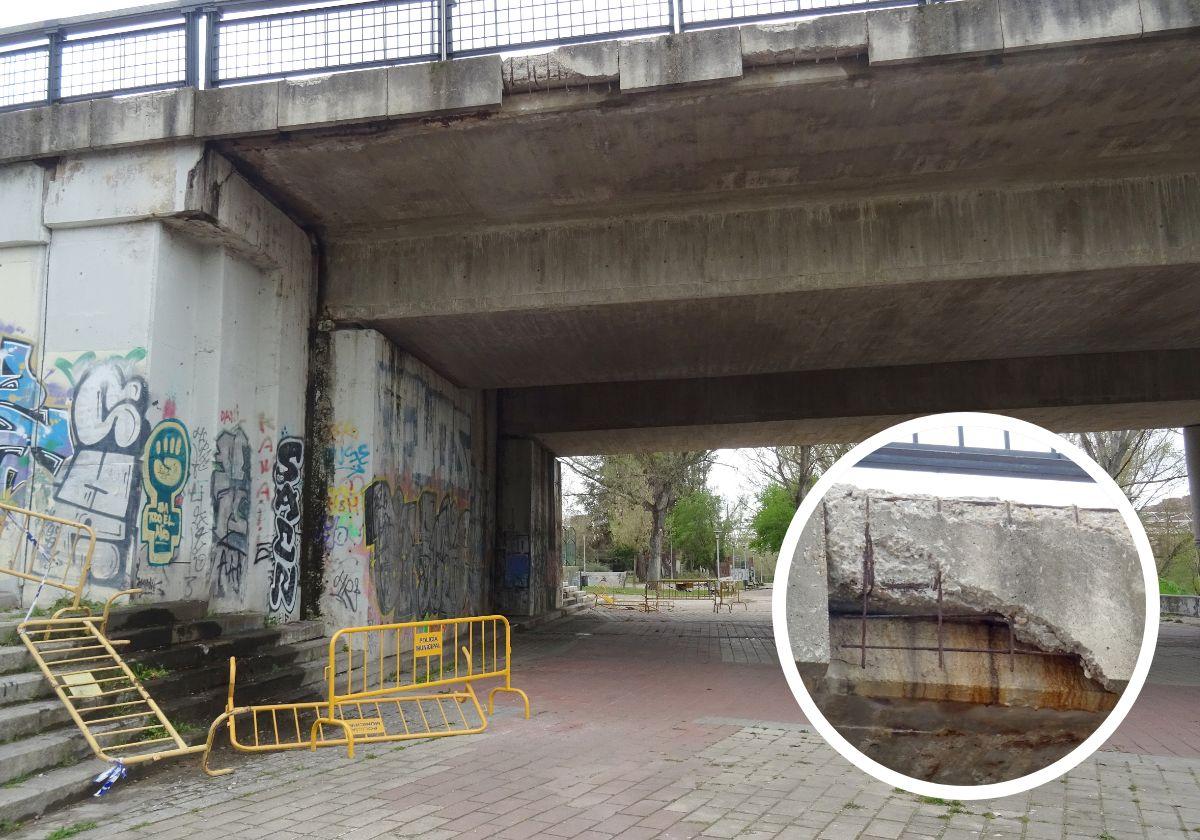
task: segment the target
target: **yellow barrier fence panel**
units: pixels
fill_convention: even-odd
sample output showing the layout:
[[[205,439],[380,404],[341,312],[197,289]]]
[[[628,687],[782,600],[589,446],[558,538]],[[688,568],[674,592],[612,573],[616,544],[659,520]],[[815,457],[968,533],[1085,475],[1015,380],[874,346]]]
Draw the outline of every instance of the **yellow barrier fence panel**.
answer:
[[[230,659],[230,685],[225,712],[210,725],[202,767],[210,775],[223,775],[231,769],[211,769],[208,762],[217,731],[225,727],[234,750],[249,753],[308,748],[345,746],[351,758],[356,744],[386,742],[474,734],[486,730],[497,692],[512,692],[522,697],[526,719],[531,713],[527,695],[511,685],[511,628],[505,616],[488,616],[347,628],[336,632],[330,639],[326,670],[327,696],[323,701],[247,706],[235,706],[236,661]],[[482,707],[473,684],[485,680],[504,680],[489,691],[487,713]]]
[[[96,539],[93,529],[88,525],[22,508],[0,501],[0,573],[67,592],[70,600],[69,609],[78,609],[87,582]]]
[[[493,711],[496,692],[509,692],[519,695],[523,700],[526,719],[530,714],[529,701],[524,692],[511,685],[511,627],[506,617],[498,615],[431,620],[341,629],[332,635],[329,643],[328,696],[331,718],[335,716],[333,707],[345,701],[363,700],[406,692],[466,684],[468,691],[473,691],[470,684],[481,680],[504,679],[504,684],[489,690],[488,713]]]
[[[679,601],[695,601],[712,600],[715,606],[720,600],[719,581],[714,579],[663,579],[647,582],[647,601],[652,602],[658,607],[665,603],[670,609]]]
[[[18,625],[18,634],[97,757],[130,765],[199,752],[204,746],[189,747],[142,685],[104,634],[100,617],[33,619]]]

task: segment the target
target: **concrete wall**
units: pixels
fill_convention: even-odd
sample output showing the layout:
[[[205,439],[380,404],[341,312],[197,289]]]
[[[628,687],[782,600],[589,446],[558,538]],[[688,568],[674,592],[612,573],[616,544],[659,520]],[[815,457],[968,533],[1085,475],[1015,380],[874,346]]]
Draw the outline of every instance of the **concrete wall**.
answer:
[[[93,599],[130,586],[142,587],[148,599],[209,599],[215,609],[254,609],[289,618],[299,616],[299,485],[302,480],[308,329],[316,289],[308,238],[219,158],[194,143],[63,158],[53,165],[13,164],[0,169],[0,205],[7,211],[0,227],[0,359],[0,421],[0,469],[4,491],[16,503],[89,523],[98,533],[91,576]]]
[[[502,439],[500,443],[497,500],[499,544],[496,603],[502,613],[514,615],[537,615],[561,606],[561,477],[559,465],[553,453],[536,442],[525,439]]]
[[[493,535],[494,404],[486,393],[459,389],[373,330],[340,330],[331,334],[330,377],[332,414],[321,423],[330,482],[323,534],[324,580],[321,608],[331,627],[479,614],[490,608]]]
[[[1184,596],[1160,595],[1160,609],[1163,614],[1180,615],[1196,617],[1200,617],[1200,596]]]

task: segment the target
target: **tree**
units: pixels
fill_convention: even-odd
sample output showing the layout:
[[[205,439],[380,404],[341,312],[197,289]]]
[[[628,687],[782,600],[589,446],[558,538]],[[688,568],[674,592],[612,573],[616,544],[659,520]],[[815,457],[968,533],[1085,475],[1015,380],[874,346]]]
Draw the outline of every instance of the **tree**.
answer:
[[[1067,438],[1077,445],[1111,476],[1139,512],[1159,499],[1170,486],[1186,477],[1186,469],[1178,429],[1148,429],[1068,434]]]
[[[1149,429],[1079,433],[1066,435],[1112,477],[1130,501],[1142,520],[1155,557],[1159,578],[1168,576],[1172,568],[1191,551],[1193,540],[1185,525],[1186,509],[1164,503],[1161,497],[1175,485],[1186,478],[1186,466],[1178,429]],[[1197,572],[1192,571],[1194,587]]]
[[[713,453],[707,450],[675,453],[645,453],[633,455],[580,457],[563,459],[564,463],[586,481],[609,508],[611,525],[611,512],[624,506],[644,510],[649,518],[649,555],[646,572],[647,580],[661,579],[664,530],[668,513],[682,494],[704,487],[713,461]]]
[[[779,553],[788,528],[798,508],[793,491],[779,484],[769,484],[760,491],[757,499],[758,507],[751,521],[751,526],[754,536],[750,544],[753,549],[764,552]]]
[[[852,448],[854,444],[816,444],[808,445],[774,447],[755,450],[750,459],[761,480],[764,489],[772,485],[784,488],[790,495],[796,510],[819,477]]]
[[[721,517],[721,498],[707,489],[690,491],[680,497],[667,517],[667,531],[670,535],[672,545],[683,561],[692,568],[711,568],[717,549],[718,524]]]

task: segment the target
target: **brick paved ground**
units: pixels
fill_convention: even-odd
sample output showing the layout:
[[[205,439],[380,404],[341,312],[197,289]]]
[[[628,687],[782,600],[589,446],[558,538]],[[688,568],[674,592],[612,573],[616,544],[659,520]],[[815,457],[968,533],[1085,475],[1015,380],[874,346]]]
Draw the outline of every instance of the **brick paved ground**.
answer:
[[[1108,747],[1063,779],[1018,797],[983,803],[926,802],[868,779],[808,730],[775,663],[769,620],[769,595],[762,594],[750,610],[717,616],[695,605],[662,615],[592,612],[515,636],[515,683],[527,689],[534,703],[534,719],[523,721],[509,701],[483,735],[416,743],[363,747],[354,762],[335,750],[250,757],[221,755],[238,770],[231,776],[210,780],[191,762],[173,766],[143,781],[124,784],[103,800],[81,804],[18,831],[14,837],[43,838],[59,827],[95,821],[80,837],[181,838],[355,838],[397,837],[598,838],[943,838],[1026,838],[1030,840],[1200,839],[1200,760],[1196,751],[1200,626],[1164,624],[1164,654],[1137,712]],[[1127,751],[1140,744],[1183,755],[1141,756]]]

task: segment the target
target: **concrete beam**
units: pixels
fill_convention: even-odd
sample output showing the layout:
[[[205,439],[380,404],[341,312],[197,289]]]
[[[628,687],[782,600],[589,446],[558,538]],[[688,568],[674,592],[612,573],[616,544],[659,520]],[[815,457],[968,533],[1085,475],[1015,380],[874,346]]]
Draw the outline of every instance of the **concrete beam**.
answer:
[[[750,445],[858,441],[900,420],[931,413],[954,411],[987,411],[1013,415],[1058,431],[1185,426],[1200,420],[1200,349],[1094,354],[772,374],[753,376],[588,384],[502,390],[499,397],[500,434],[539,438],[560,455],[631,451],[664,447],[682,449]]]
[[[49,230],[43,225],[42,205],[46,181],[46,173],[43,167],[34,163],[20,163],[0,168],[0,206],[6,210],[0,214],[0,247],[5,247],[34,244],[43,244],[49,241]]]
[[[862,287],[993,277],[1014,277],[1200,262],[1200,174],[1010,188],[993,188],[846,202],[816,203],[732,212],[612,219],[591,223],[543,225],[389,241],[371,238],[334,240],[329,243],[329,312],[335,320],[362,321],[645,302]]]
[[[193,142],[173,145],[134,148],[60,159],[48,180],[42,220],[48,229],[90,227],[153,219],[162,220],[198,238],[223,244],[263,268],[304,276],[311,274],[311,248],[306,234],[241,176],[224,157]],[[40,168],[32,164],[12,164],[0,168],[0,187],[42,190],[33,179]],[[21,224],[26,236],[34,234],[28,219]],[[7,216],[16,224],[21,214]]]
[[[471,110],[487,110],[500,107],[502,101],[503,89],[500,56],[492,55],[441,62],[397,66],[387,70],[387,117],[417,116],[434,113],[453,113]]]
[[[1023,0],[998,0],[1004,35],[1004,48],[1009,51],[1067,44],[1080,44],[1140,37],[1142,33],[1140,4],[1137,0]]]
[[[965,57],[1002,51],[1004,46],[1000,10],[994,0],[964,0],[964,2],[938,3],[933,5],[875,11],[865,14],[869,31],[869,56],[872,64],[906,62],[944,56]]]
[[[201,91],[187,89],[32,108],[0,114],[0,162],[173,139],[227,137],[501,107],[502,90],[515,94],[619,80],[622,92],[638,92],[740,78],[744,67],[787,65],[869,53],[872,63],[887,64],[1142,38],[1143,34],[1184,34],[1200,27],[1198,0],[965,0],[916,8],[836,15],[805,21],[712,29],[651,38],[565,47],[539,54],[506,59],[486,56],[340,73],[315,79],[281,83],[276,81]],[[379,107],[385,87],[387,105]],[[560,110],[562,102],[546,104]]]
[[[304,127],[315,127],[383,118],[387,113],[389,96],[387,69],[370,69],[360,71],[332,74],[313,79],[287,80],[278,84],[278,126],[280,130]]]
[[[627,92],[644,91],[669,86],[690,85],[739,78],[742,74],[742,60],[739,35],[736,29],[726,28],[683,33],[620,42],[619,66],[621,90]]]

